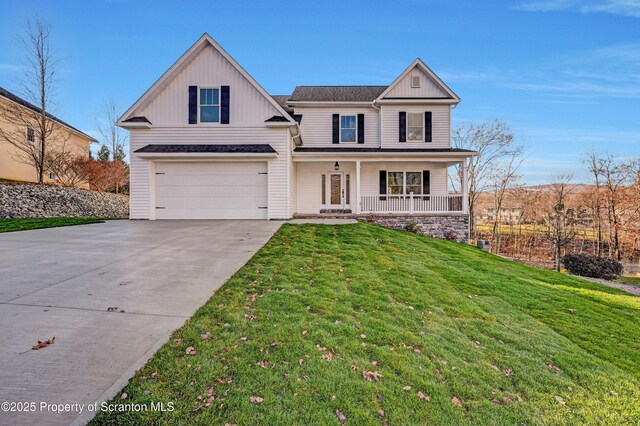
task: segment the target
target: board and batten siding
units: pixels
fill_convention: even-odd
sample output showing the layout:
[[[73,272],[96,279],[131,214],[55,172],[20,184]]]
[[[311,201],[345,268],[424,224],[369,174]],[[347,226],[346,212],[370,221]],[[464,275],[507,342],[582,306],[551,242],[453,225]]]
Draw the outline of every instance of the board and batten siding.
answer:
[[[436,84],[431,78],[418,67],[415,67],[402,79],[386,94],[384,98],[438,98],[449,97],[449,95]],[[411,87],[411,80],[413,76],[419,76],[420,80],[420,87],[418,88]]]
[[[336,105],[336,107],[296,107],[294,114],[302,114],[302,120],[300,127],[304,145],[306,147],[332,147],[338,149],[347,147],[348,148],[375,148],[380,146],[378,110],[374,108],[360,107],[349,107]],[[359,144],[355,142],[332,144],[332,114],[350,115],[365,114],[365,140],[364,144]]]
[[[215,49],[211,45],[207,45],[204,49],[197,53],[187,64],[183,64],[182,68],[162,90],[135,111],[131,116],[146,116],[154,126],[163,125],[188,125],[188,86],[196,86],[203,88],[217,88],[223,85],[230,86],[230,124],[235,125],[256,125],[274,115],[281,115],[273,105],[230,63]],[[218,124],[205,124],[209,126],[222,126]]]
[[[151,144],[209,144],[217,142],[227,144],[243,144],[266,143],[272,146],[278,153],[278,157],[268,159],[268,177],[269,193],[268,218],[273,219],[285,219],[290,217],[290,194],[289,185],[291,156],[289,150],[289,134],[288,129],[281,128],[277,129],[262,127],[238,127],[228,126],[215,128],[195,125],[191,126],[186,125],[181,127],[166,127],[147,129],[132,129],[130,136],[130,158],[131,162],[130,183],[130,219],[150,219],[150,208],[155,208],[155,203],[153,199],[155,192],[153,185],[155,178],[154,162],[140,158],[133,152],[142,147]],[[181,161],[177,158],[172,161]]]
[[[407,149],[416,148],[450,148],[450,105],[432,105],[413,105],[409,106],[397,105],[384,105],[381,107],[382,127],[382,139],[381,144],[382,148],[403,148]],[[404,111],[408,113],[423,113],[426,111],[432,111],[432,142],[399,142],[399,111]]]

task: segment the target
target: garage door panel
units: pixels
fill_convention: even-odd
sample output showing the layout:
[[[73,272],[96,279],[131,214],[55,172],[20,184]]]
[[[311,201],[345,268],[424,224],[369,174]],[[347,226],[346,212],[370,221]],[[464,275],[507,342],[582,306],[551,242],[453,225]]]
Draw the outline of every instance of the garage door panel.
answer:
[[[267,219],[267,187],[266,162],[254,163],[185,163],[157,163],[156,168],[156,218],[164,219]]]

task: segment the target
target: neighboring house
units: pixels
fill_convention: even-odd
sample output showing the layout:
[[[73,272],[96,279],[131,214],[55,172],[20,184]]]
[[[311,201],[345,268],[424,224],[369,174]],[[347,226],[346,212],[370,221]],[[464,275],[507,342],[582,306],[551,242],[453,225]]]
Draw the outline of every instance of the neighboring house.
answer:
[[[19,159],[19,152],[17,148],[0,137],[0,179],[5,179],[32,182],[38,182],[37,169],[31,164],[26,164]],[[47,145],[46,149],[59,149],[58,144],[64,141],[66,152],[73,156],[88,156],[90,143],[95,142],[95,139],[52,115],[48,114],[48,118],[55,121],[60,127],[56,130],[61,133],[54,138],[55,142]],[[8,133],[17,134],[23,134],[27,143],[39,144],[38,135],[36,129],[22,124],[7,122],[0,115],[0,128]],[[9,107],[22,108],[37,115],[41,112],[40,108],[28,102],[14,94],[0,87],[0,102]],[[50,171],[46,171],[44,175],[44,182],[55,183],[57,177]]]
[[[459,217],[468,223],[467,188],[467,161],[476,152],[450,148],[450,111],[461,99],[418,58],[390,86],[300,86],[289,96],[271,96],[228,54],[208,34],[204,34],[116,123],[130,130],[131,185],[130,218],[135,219],[285,219],[293,217],[343,214],[392,216],[407,215],[443,218]],[[465,180],[461,194],[450,194],[448,188],[448,167],[461,164]]]

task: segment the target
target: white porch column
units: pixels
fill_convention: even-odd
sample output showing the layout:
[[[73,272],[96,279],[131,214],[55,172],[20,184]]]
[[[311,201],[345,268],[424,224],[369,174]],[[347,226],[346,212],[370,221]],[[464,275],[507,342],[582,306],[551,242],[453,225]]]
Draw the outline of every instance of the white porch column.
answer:
[[[465,158],[462,163],[462,180],[461,184],[462,194],[462,207],[463,213],[469,214],[468,203],[468,159]]]
[[[360,180],[361,164],[360,160],[356,160],[356,204],[355,213],[357,214],[361,213],[361,205],[360,184]]]

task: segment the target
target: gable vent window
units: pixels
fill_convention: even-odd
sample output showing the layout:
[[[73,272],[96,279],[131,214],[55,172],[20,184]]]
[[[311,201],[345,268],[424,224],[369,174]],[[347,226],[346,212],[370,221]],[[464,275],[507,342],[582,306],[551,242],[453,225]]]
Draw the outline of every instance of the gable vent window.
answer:
[[[412,76],[411,79],[411,87],[414,88],[420,88],[420,76]]]
[[[27,126],[26,137],[27,141],[33,143],[35,140],[35,131],[33,127],[29,126],[28,128]]]
[[[200,107],[200,123],[220,123],[220,102],[219,89],[215,88],[200,88],[200,95],[199,103]]]
[[[357,121],[355,115],[344,115],[340,117],[340,124],[341,122],[340,131],[340,142],[356,142],[356,137]]]

